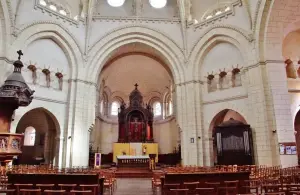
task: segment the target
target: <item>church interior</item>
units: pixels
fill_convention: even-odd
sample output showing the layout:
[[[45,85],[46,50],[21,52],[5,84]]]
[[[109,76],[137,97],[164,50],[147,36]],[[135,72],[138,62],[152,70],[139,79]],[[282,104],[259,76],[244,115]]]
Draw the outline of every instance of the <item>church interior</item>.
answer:
[[[0,193],[23,195],[36,194],[146,195],[150,194],[173,195],[189,194],[196,195],[300,195],[300,103],[300,0],[0,0]]]

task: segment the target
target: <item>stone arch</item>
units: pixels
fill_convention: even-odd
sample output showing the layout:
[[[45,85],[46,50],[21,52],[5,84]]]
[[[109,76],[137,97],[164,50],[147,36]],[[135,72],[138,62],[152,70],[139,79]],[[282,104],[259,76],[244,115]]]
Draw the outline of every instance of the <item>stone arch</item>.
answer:
[[[61,132],[59,123],[55,116],[48,110],[44,108],[40,107],[39,108],[35,108],[25,113],[18,122],[16,130],[16,133],[24,133],[27,127],[32,126],[36,131],[36,138],[34,146],[23,146],[23,153],[20,158],[20,163],[32,164],[36,163],[35,158],[44,158],[46,164],[54,163],[52,164],[58,165],[59,158],[60,136]]]
[[[172,40],[162,33],[146,27],[138,26],[128,26],[130,27],[125,27],[114,30],[108,33],[98,41],[92,46],[89,52],[89,56],[94,56],[89,62],[90,65],[87,72],[84,78],[92,82],[97,82],[101,71],[104,65],[108,59],[110,54],[116,49],[124,45],[131,43],[137,42],[142,43],[154,48],[158,51],[167,59],[168,63],[171,67],[172,75],[175,81],[179,83],[184,81],[184,70],[182,66],[183,62],[183,53],[179,46]]]
[[[70,32],[69,32],[61,25],[53,23],[49,23],[43,22],[45,23],[34,23],[27,26],[22,29],[18,35],[18,37],[13,43],[8,53],[10,54],[9,58],[14,60],[15,56],[15,51],[18,49],[23,49],[23,50],[29,46],[29,44],[39,39],[51,39],[60,46],[65,53],[68,60],[71,71],[70,72],[70,77],[76,79],[79,69],[83,68],[78,65],[83,64],[82,52],[77,42]]]
[[[238,49],[241,53],[246,67],[250,64],[247,63],[253,58],[250,54],[250,47],[249,43],[252,39],[247,39],[244,34],[236,30],[235,30],[228,28],[213,28],[200,39],[194,46],[190,54],[190,63],[189,68],[194,79],[199,80],[202,63],[206,55],[209,51],[216,43],[221,42],[226,42],[231,44],[238,48]]]
[[[222,110],[215,115],[211,121],[209,127],[209,132],[212,138],[214,130],[214,128],[224,122],[230,120],[228,119],[232,118],[245,124],[247,124],[247,123],[243,115],[236,111],[231,109],[226,109]],[[209,148],[210,146],[210,154],[211,152],[210,158],[211,164],[215,164],[216,162],[217,152],[216,147],[214,144],[214,142],[211,142]]]
[[[281,1],[276,1],[262,0],[261,2],[262,6],[263,4],[262,9],[259,10],[260,22],[257,29],[259,50],[260,52],[259,54],[260,60],[283,60],[284,58],[282,55],[282,41],[286,34],[288,34],[293,28],[290,29],[292,23],[299,21],[300,17],[294,14],[293,15],[294,11],[290,11],[295,7],[294,1],[290,0],[285,1],[285,6],[281,6]],[[278,12],[282,13],[279,17]]]

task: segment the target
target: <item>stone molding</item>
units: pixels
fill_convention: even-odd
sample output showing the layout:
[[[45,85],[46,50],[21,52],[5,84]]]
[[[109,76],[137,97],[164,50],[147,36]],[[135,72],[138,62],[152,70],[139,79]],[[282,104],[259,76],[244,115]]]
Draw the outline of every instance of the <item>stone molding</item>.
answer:
[[[34,9],[38,9],[42,10],[43,13],[48,12],[52,17],[52,14],[56,16],[57,18],[61,18],[65,23],[66,20],[69,24],[74,25],[76,25],[78,28],[80,16],[79,18],[78,16],[78,19],[79,21],[76,20],[67,16],[65,16],[56,11],[52,10],[47,7],[43,6],[39,4],[39,0],[35,0],[35,4]],[[80,20],[83,21],[85,20]]]
[[[148,27],[144,25],[138,24],[128,24],[130,25],[125,25],[119,28],[116,28],[106,33],[96,41],[95,42],[95,43],[91,45],[89,51],[90,51],[100,42],[108,36],[113,33],[120,31],[124,31],[124,30],[132,28],[132,29],[137,27],[139,28],[143,28],[149,30],[154,31],[164,36],[165,37],[169,37],[168,35],[163,32],[159,30]],[[169,38],[170,41],[176,45],[177,49],[179,49],[183,54],[183,49],[172,39]]]
[[[31,27],[35,25],[42,24],[53,24],[58,26],[63,30],[72,38],[79,50],[80,50],[81,54],[83,53],[79,44],[78,43],[77,39],[76,38],[65,26],[60,23],[56,21],[47,20],[43,20],[41,21],[37,21],[23,25],[18,29],[19,30],[15,32],[16,37],[17,37],[26,29]],[[62,39],[67,42],[63,36],[62,35]],[[51,31],[50,28],[49,31]],[[56,32],[55,30],[54,32]],[[53,33],[53,30],[52,31]]]
[[[223,99],[219,99],[211,101],[207,101],[201,103],[204,105],[206,105],[218,103],[232,101],[241,99],[245,99],[248,98],[248,95],[242,95],[240,96],[235,96]]]
[[[219,24],[211,26],[209,28],[205,30],[205,32],[201,34],[201,35],[198,39],[193,45],[189,53],[189,60],[190,58],[192,53],[199,43],[203,38],[204,36],[208,34],[212,31],[220,28],[221,30],[224,29],[232,30],[240,34],[249,42],[250,42],[254,41],[254,37],[252,32],[245,31],[244,29],[231,25],[223,24]],[[222,34],[220,33],[220,35],[224,35]]]
[[[98,84],[93,82],[83,80],[79,79],[69,79],[68,81],[69,83],[73,82],[78,83],[76,82],[81,83],[82,83],[93,86],[98,87]]]
[[[190,80],[192,81],[188,81],[180,83],[175,84],[175,86],[182,86],[190,84],[199,83],[202,85],[203,83],[204,85],[204,82],[200,80]]]
[[[33,99],[40,100],[40,101],[44,101],[54,103],[63,104],[67,104],[68,102],[67,101],[63,101],[57,100],[46,98],[35,96],[34,95]]]
[[[192,26],[196,32],[197,29],[203,29],[201,28],[206,27],[211,24],[212,24],[216,21],[221,21],[222,18],[226,18],[231,15],[234,16],[235,14],[235,6],[242,6],[242,1],[240,0],[236,0],[236,1],[231,3],[230,8],[230,10],[222,13],[218,15],[206,20],[206,19],[202,21],[197,24],[193,24],[191,21],[188,25],[188,28]]]
[[[134,23],[138,22],[155,23],[169,23],[173,24],[173,23],[177,24],[181,23],[180,19],[178,18],[153,18],[133,16],[133,17],[114,16],[108,16],[94,15],[93,18],[93,20],[106,21],[113,22],[117,21],[118,22],[130,22]]]

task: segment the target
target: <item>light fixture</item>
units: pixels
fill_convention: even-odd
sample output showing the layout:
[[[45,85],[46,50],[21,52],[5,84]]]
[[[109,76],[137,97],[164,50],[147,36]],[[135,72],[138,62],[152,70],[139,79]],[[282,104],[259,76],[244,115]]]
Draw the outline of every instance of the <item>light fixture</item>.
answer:
[[[77,14],[74,18],[74,20],[78,20],[78,16]]]
[[[150,5],[155,8],[159,9],[165,7],[167,3],[167,0],[149,0]]]
[[[126,0],[107,0],[107,2],[110,6],[115,7],[119,7],[123,5],[125,1]]]
[[[198,24],[199,23],[198,20],[194,19],[194,24]]]
[[[60,10],[59,13],[65,16],[67,15],[66,11],[64,10]]]
[[[45,6],[48,4],[43,0],[40,0],[39,3],[40,5]]]
[[[220,15],[222,12],[220,10],[216,12],[215,15]]]
[[[230,9],[229,5],[228,7],[226,7],[225,11],[229,11]]]
[[[208,19],[212,18],[212,15],[210,15],[205,18]]]
[[[57,7],[53,5],[50,5],[49,8],[54,11],[57,11]]]

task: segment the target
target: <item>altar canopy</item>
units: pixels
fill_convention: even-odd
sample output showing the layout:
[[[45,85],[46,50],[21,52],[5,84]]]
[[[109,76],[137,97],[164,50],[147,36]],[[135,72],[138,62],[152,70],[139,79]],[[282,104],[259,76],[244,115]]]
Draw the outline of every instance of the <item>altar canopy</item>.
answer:
[[[151,106],[146,104],[146,107],[144,107],[143,98],[142,94],[138,89],[137,83],[134,90],[130,93],[129,100],[129,105],[126,109],[126,104],[122,103],[118,114],[119,126],[119,132],[118,143],[130,143],[134,142],[141,143],[153,143],[153,112]]]

